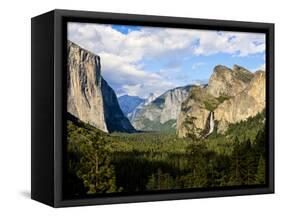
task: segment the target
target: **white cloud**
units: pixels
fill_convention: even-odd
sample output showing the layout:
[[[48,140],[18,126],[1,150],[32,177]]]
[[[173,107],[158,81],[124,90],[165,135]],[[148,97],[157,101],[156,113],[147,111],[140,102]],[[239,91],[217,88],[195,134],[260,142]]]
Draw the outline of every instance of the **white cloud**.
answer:
[[[246,56],[251,54],[260,53],[265,50],[265,34],[252,33],[232,32],[224,32],[208,31],[208,34],[204,31],[198,31],[198,36],[200,39],[200,45],[195,49],[195,53],[201,55],[209,55],[219,53],[225,53],[242,56]]]
[[[203,62],[197,62],[198,63],[194,63],[192,66],[193,71],[194,70],[201,66],[205,65],[205,63]]]
[[[168,90],[176,87],[172,82],[161,80],[163,81],[155,80],[150,80],[144,84],[140,84],[130,85],[124,84],[122,87],[126,94],[128,94],[134,96],[140,96],[144,98],[148,97],[149,93],[153,93],[157,96],[161,95],[162,94],[166,91]]]
[[[191,55],[210,55],[218,53],[224,53],[242,56],[263,52],[265,49],[265,36],[260,34],[229,32],[224,32],[167,28],[155,28],[145,27],[138,30],[130,30],[128,34],[124,34],[114,29],[109,25],[80,23],[68,23],[68,39],[76,43],[82,47],[101,56],[102,72],[109,84],[121,91],[133,94],[140,94],[147,95],[157,89],[151,84],[158,85],[160,89],[171,87],[175,85],[170,81],[167,82],[168,74],[156,72],[145,70],[142,64],[142,61],[161,58],[168,55],[173,56],[180,55],[184,59]],[[193,69],[203,64],[199,63],[192,66]],[[173,68],[178,69],[180,64],[174,64]],[[162,70],[168,72],[171,67],[167,66],[167,68]]]
[[[131,31],[126,35],[123,34],[112,28],[108,25],[94,24],[68,23],[68,38],[83,47],[90,50],[95,53],[105,52],[106,53],[112,53],[122,57],[126,57],[128,61],[135,62],[147,57],[147,58],[162,55],[169,52],[188,49],[192,43],[193,39],[188,31],[180,29],[154,28],[147,27],[137,31]]]
[[[132,85],[126,85],[126,84],[122,86],[127,93],[132,96],[138,96],[140,92],[143,87],[144,86],[140,84]]]

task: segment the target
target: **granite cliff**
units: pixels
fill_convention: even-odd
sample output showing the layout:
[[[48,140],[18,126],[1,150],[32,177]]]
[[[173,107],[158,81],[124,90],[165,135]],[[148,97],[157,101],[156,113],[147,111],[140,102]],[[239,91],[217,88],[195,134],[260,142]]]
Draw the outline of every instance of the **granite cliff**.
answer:
[[[68,41],[67,48],[68,53],[67,74],[67,111],[82,121],[91,125],[105,132],[112,132],[116,131],[121,132],[135,132],[134,128],[129,121],[124,115],[119,106],[115,92],[107,83],[103,78],[101,74],[101,70],[100,57],[80,47],[72,42]]]
[[[182,104],[181,109],[177,123],[177,132],[179,137],[190,137],[188,136],[204,137],[208,136],[214,129],[214,125],[217,124],[217,132],[223,134],[227,129],[229,124],[236,123],[256,115],[264,109],[265,105],[265,71],[260,71],[253,73],[242,67],[235,64],[232,69],[220,65],[215,67],[212,75],[206,87],[195,87],[190,90],[189,96]]]
[[[131,114],[130,118],[131,122],[135,128],[139,130],[150,131],[168,131],[177,129],[175,124],[179,114],[182,102],[187,98],[189,90],[192,86],[185,86],[169,90],[164,93],[156,98],[151,94],[146,101],[142,104]]]
[[[214,112],[214,118],[218,123],[218,133],[224,133],[229,123],[236,123],[245,120],[250,117],[254,116],[265,108],[265,71],[259,71],[255,73],[253,78],[248,86],[242,91],[232,98],[223,102],[223,103],[218,106]]]

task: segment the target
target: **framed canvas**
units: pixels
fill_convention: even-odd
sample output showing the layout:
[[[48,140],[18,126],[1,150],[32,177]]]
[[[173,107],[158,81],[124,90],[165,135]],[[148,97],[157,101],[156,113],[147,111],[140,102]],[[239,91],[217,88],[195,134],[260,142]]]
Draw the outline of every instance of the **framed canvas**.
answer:
[[[274,193],[274,24],[264,23],[229,21],[93,12],[61,10],[55,10],[45,14],[32,18],[32,184],[31,198],[55,207],[152,201],[196,198]]]

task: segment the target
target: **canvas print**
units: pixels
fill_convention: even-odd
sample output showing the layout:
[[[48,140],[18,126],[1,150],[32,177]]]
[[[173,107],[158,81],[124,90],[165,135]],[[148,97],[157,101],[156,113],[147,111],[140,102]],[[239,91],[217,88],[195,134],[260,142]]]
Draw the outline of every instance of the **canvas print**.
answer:
[[[67,27],[67,78],[66,151],[65,155],[66,163],[64,181],[64,195],[68,198],[122,194],[132,194],[203,189],[219,189],[262,185],[266,184],[266,154],[265,107],[266,103],[265,34],[257,33],[157,27],[68,22]]]

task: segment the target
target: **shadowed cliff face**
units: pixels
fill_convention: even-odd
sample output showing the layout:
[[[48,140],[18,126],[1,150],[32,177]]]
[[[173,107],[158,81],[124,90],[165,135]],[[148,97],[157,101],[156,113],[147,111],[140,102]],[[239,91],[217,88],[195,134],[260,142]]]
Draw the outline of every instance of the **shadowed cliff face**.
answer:
[[[124,95],[119,97],[118,96],[118,100],[120,107],[125,115],[126,115],[128,118],[130,113],[134,112],[135,109],[141,104],[145,102],[145,100],[137,96]]]
[[[193,134],[198,137],[207,136],[208,129],[210,129],[210,123],[209,118],[212,112],[214,121],[217,123],[217,129],[218,133],[224,133],[227,129],[229,124],[238,122],[254,116],[265,108],[265,71],[260,71],[253,73],[242,67],[235,65],[232,69],[219,65],[214,68],[214,71],[206,87],[197,87],[192,89],[189,96],[182,104],[181,109],[177,123],[177,132],[180,137],[188,137],[189,134]]]
[[[116,95],[114,91],[101,76],[100,57],[88,51],[69,41],[68,42],[68,60],[67,83],[67,111],[82,121],[91,125],[105,132],[112,132],[116,131],[121,132],[134,132],[135,130],[132,126],[127,118],[123,114],[119,106]]]

